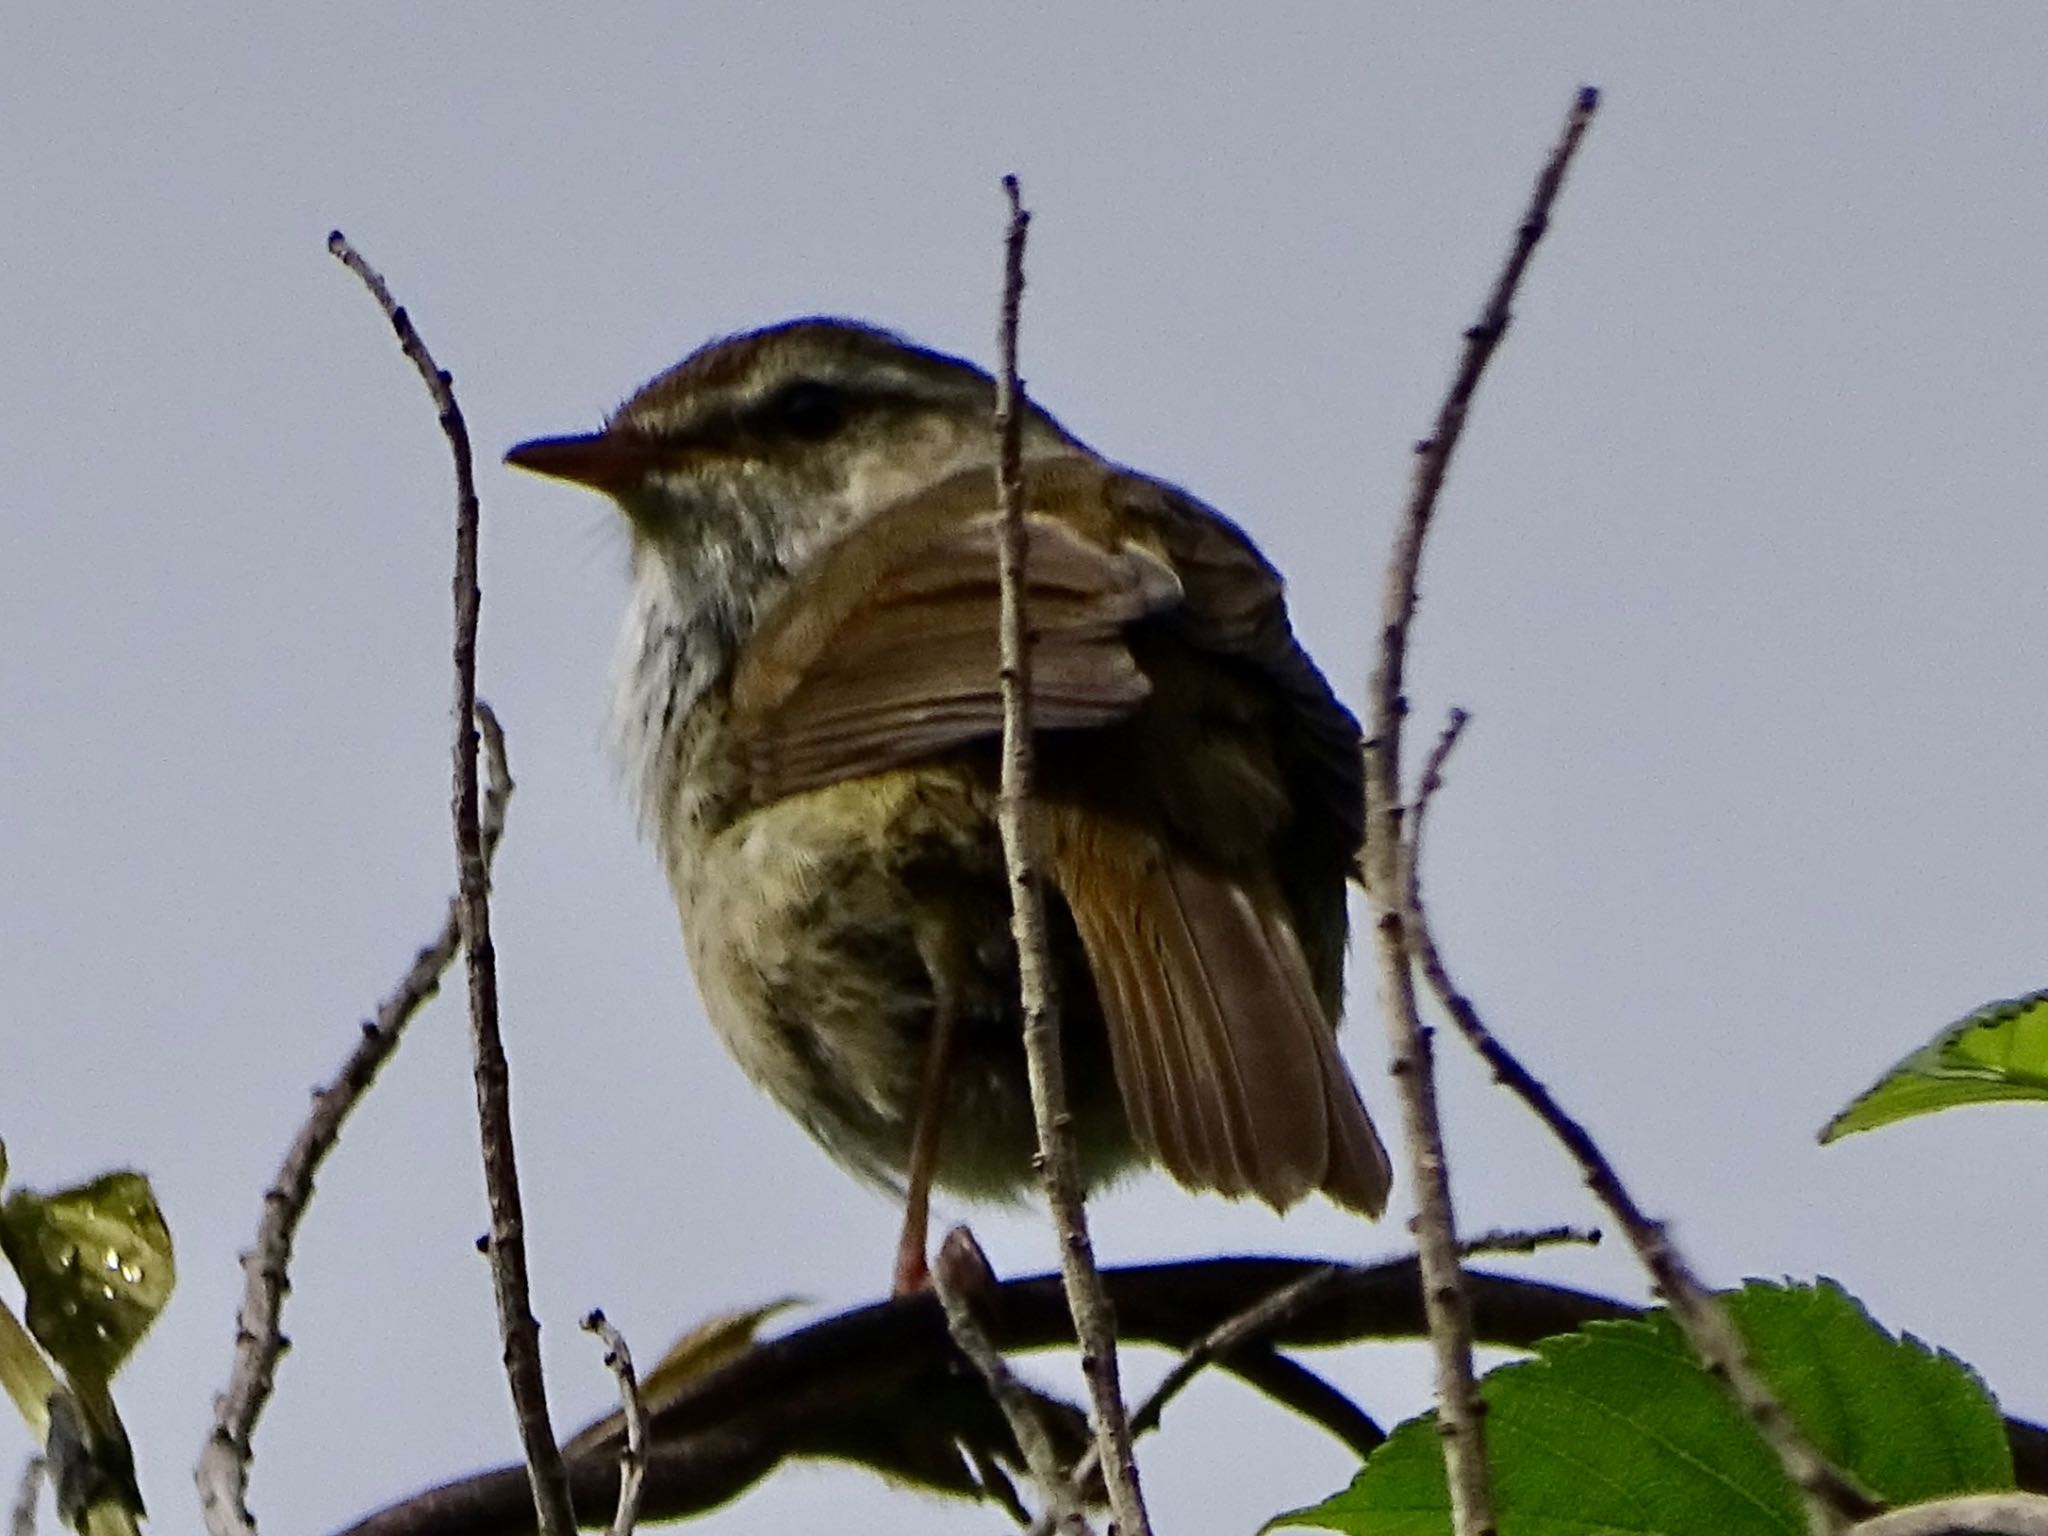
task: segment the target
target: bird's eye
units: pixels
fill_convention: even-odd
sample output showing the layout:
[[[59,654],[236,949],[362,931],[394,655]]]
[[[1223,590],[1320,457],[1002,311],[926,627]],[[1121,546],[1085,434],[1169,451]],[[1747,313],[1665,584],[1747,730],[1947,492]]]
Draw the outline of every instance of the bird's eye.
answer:
[[[767,415],[780,429],[795,437],[810,441],[821,441],[832,436],[844,426],[849,414],[849,401],[841,390],[815,380],[801,380],[790,384],[775,394],[768,403]]]

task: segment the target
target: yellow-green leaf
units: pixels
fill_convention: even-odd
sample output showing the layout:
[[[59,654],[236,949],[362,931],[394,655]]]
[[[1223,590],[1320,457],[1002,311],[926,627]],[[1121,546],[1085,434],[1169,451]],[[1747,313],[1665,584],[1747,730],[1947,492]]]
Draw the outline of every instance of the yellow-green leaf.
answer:
[[[2048,990],[1986,1005],[1895,1065],[1872,1087],[1852,1101],[1823,1128],[1819,1138],[1823,1145],[1849,1134],[1946,1108],[2007,1100],[2048,1100]]]
[[[0,1205],[0,1249],[18,1274],[26,1301],[26,1321],[30,1332],[79,1389],[96,1398],[160,1313],[172,1290],[175,1272],[171,1240],[146,1178],[135,1172],[115,1172],[76,1187],[43,1195],[20,1190]]]
[[[751,1347],[758,1329],[772,1318],[803,1303],[800,1297],[784,1297],[759,1306],[710,1316],[676,1340],[642,1381],[642,1393],[651,1408],[667,1400],[681,1384],[702,1376],[738,1357]]]
[[[39,1445],[47,1439],[50,1421],[50,1402],[60,1387],[51,1365],[4,1301],[0,1301],[0,1389],[4,1389]]]
[[[653,1368],[640,1377],[641,1400],[650,1415],[657,1412],[675,1397],[683,1386],[738,1357],[752,1346],[757,1331],[770,1319],[804,1302],[799,1297],[785,1297],[759,1306],[711,1315],[677,1339]],[[615,1411],[585,1427],[563,1445],[564,1453],[577,1456],[623,1435],[624,1415]]]

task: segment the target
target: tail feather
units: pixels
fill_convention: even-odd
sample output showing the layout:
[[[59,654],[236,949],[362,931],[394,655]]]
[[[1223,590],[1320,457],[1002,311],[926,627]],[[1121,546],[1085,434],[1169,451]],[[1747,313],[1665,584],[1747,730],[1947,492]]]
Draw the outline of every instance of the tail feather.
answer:
[[[1383,1208],[1390,1177],[1386,1158],[1335,1045],[1333,1024],[1316,995],[1305,956],[1276,894],[1264,897],[1175,855],[1142,829],[1056,815],[1052,868],[1087,951],[1132,1132],[1142,1148],[1183,1184],[1231,1195],[1253,1195],[1281,1210],[1318,1188],[1345,1206],[1376,1215]]]

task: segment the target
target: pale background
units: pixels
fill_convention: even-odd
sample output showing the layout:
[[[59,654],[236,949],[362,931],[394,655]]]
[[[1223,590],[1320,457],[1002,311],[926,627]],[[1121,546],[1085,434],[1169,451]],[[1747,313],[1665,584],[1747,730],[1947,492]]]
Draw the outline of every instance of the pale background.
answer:
[[[601,1303],[648,1357],[697,1316],[795,1290],[838,1307],[882,1288],[895,1221],[747,1088],[697,1016],[665,892],[599,751],[601,681],[621,597],[621,538],[599,501],[496,467],[517,438],[592,426],[623,393],[711,335],[809,310],[861,315],[985,359],[992,353],[1004,170],[1036,209],[1023,348],[1030,385],[1085,438],[1238,514],[1293,577],[1298,627],[1347,695],[1361,694],[1383,550],[1418,436],[1576,86],[1607,96],[1449,483],[1418,637],[1418,741],[1454,702],[1477,715],[1438,815],[1429,883],[1451,959],[1502,1030],[1587,1118],[1713,1276],[1834,1274],[1885,1319],[1977,1361],[2013,1411],[2048,1415],[2039,1109],[1962,1113],[1818,1151],[1813,1130],[1884,1065],[1971,1005],[2048,982],[2045,456],[2048,12],[2032,6],[1387,7],[349,6],[10,7],[0,45],[0,1125],[21,1182],[50,1186],[122,1162],[151,1171],[179,1240],[181,1290],[122,1385],[158,1529],[193,1529],[189,1471],[229,1359],[240,1250],[305,1096],[437,921],[453,874],[446,815],[449,470],[431,411],[378,314],[323,246],[339,224],[387,274],[456,379],[485,463],[483,688],[507,722],[520,785],[495,915],[548,1368],[564,1425],[606,1405],[611,1387],[574,1318]],[[279,1396],[261,1432],[252,1499],[269,1530],[318,1532],[422,1483],[508,1456],[458,987],[424,1018],[325,1173],[297,1266]],[[1243,1532],[1349,1475],[1340,1449],[1224,1383],[1177,1407],[1144,1463],[1162,1531]],[[1470,1226],[1590,1218],[1570,1170],[1455,1046],[1444,1051],[1458,1190]],[[1388,1255],[1403,1236],[1307,1209],[1285,1222],[1142,1179],[1096,1207],[1100,1247],[1114,1259],[1267,1249]],[[716,1517],[719,1529],[1001,1530],[1001,1515],[887,1491],[863,1473],[801,1466]],[[1413,1350],[1325,1362],[1389,1419],[1420,1406],[1425,1376]],[[1045,1267],[1052,1242],[1036,1217],[981,1213],[976,1225],[1004,1270]],[[1366,1000],[1348,1046],[1384,1115],[1383,1036]],[[1529,1267],[1634,1291],[1613,1252]],[[0,1428],[0,1472],[28,1450]]]

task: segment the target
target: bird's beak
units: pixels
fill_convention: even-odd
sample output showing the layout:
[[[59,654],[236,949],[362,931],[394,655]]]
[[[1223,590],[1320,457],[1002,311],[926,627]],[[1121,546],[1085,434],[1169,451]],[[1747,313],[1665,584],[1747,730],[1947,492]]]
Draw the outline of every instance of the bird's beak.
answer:
[[[658,446],[642,437],[602,432],[524,441],[511,449],[504,458],[509,465],[583,485],[616,498],[638,485],[657,459]]]

